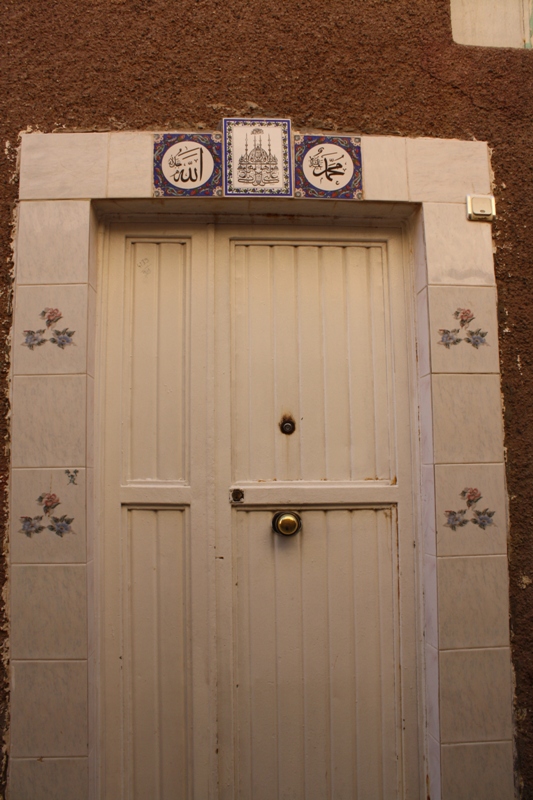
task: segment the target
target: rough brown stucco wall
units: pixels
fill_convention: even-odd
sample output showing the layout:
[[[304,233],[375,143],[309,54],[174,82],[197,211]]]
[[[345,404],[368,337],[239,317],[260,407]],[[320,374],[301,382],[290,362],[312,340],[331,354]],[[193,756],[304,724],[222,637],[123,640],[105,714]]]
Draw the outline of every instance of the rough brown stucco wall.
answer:
[[[533,66],[533,51],[463,47],[452,43],[448,0],[328,0],[287,0],[283,3],[270,0],[91,0],[3,0],[1,14],[5,41],[1,53],[4,85],[1,114],[2,143],[11,142],[2,164],[0,310],[3,387],[7,376],[7,338],[10,322],[10,226],[17,194],[14,154],[19,132],[29,127],[46,132],[61,130],[172,129],[217,126],[222,115],[263,114],[290,116],[296,125],[371,134],[488,140],[492,149],[498,217],[494,227],[500,312],[500,329],[511,518],[510,566],[513,658],[516,672],[517,759],[523,798],[533,798],[533,585],[526,579],[533,576]],[[5,523],[6,452],[1,451],[1,522]],[[0,725],[6,725],[6,676],[1,685]],[[0,439],[8,436],[8,402],[3,400]],[[6,763],[1,770],[0,785],[5,785]],[[5,578],[5,563],[1,563],[0,580]]]

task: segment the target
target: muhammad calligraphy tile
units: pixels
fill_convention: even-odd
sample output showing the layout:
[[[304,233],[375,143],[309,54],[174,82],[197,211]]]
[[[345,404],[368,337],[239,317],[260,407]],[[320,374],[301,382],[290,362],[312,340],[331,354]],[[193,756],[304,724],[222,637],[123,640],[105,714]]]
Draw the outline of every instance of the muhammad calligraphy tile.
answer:
[[[363,200],[362,183],[361,148],[360,137],[296,134],[294,138],[295,144],[295,197]]]
[[[277,119],[263,119],[231,118],[223,120],[225,156],[224,192],[226,196],[275,196],[289,197],[293,195],[291,152],[291,120]]]
[[[155,134],[154,139],[154,196],[197,196],[201,197],[222,195],[222,136],[218,133],[197,134],[193,133],[170,133],[168,134]]]

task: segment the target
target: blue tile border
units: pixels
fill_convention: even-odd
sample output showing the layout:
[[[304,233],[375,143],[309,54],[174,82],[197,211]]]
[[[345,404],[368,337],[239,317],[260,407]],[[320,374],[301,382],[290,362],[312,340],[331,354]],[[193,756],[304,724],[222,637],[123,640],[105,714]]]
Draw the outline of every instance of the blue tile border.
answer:
[[[291,124],[289,119],[269,119],[227,118],[223,120],[224,144],[224,195],[232,196],[293,197]]]
[[[361,152],[360,137],[310,134],[294,134],[295,150],[295,198],[363,200]],[[331,155],[330,161],[326,158]],[[331,150],[331,154],[325,151]]]
[[[157,197],[170,197],[187,196],[191,197],[222,196],[222,134],[216,133],[166,133],[154,135],[153,195]]]

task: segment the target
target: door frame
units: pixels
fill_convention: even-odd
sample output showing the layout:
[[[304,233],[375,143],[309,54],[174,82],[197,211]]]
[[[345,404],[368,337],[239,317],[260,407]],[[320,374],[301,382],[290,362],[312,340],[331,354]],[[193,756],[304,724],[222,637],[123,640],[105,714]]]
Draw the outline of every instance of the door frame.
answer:
[[[362,136],[364,201],[182,199],[153,199],[153,132],[103,133],[22,134],[21,141],[12,374],[11,577],[12,629],[19,632],[12,651],[11,732],[10,773],[31,781],[33,759],[46,753],[59,780],[70,781],[75,774],[79,793],[98,799],[95,738],[98,688],[93,667],[97,653],[94,531],[100,514],[94,496],[95,434],[95,395],[97,263],[106,241],[99,233],[99,220],[128,216],[135,220],[156,220],[169,214],[193,216],[201,223],[226,212],[268,219],[273,214],[328,220],[332,216],[357,220],[366,225],[400,225],[406,232],[406,257],[413,266],[419,397],[419,463],[421,536],[418,541],[420,646],[423,651],[425,777],[432,800],[441,798],[441,771],[445,799],[450,799],[449,785],[472,786],[468,759],[474,745],[489,770],[504,764],[506,786],[512,784],[512,705],[506,550],[507,510],[498,359],[495,278],[490,224],[466,219],[466,194],[491,192],[490,154],[486,142]],[[27,538],[20,533],[20,516],[36,513],[35,500],[49,479],[75,467],[86,504],[76,515],[76,554],[62,547],[51,565],[45,536]],[[75,621],[86,643],[82,648],[66,635],[64,614],[54,611],[46,595],[31,616],[37,630],[53,629],[66,645],[58,649],[24,634],[26,627],[24,587],[29,567],[53,582],[60,563],[89,612]],[[28,354],[23,331],[36,327],[35,313],[46,306],[74,308],[74,295],[85,297],[86,309],[78,314],[76,328],[76,367],[67,354],[58,371],[48,360],[52,344]],[[453,326],[453,310],[465,303],[472,309],[482,308],[491,346],[475,351],[464,344],[448,350],[440,346],[440,328]],[[460,506],[459,494],[463,486],[480,487],[498,522],[484,533],[471,524],[456,535],[447,521],[446,510]],[[466,568],[482,575],[491,564],[498,583],[477,583],[476,612],[468,594],[453,590]],[[44,698],[54,698],[58,679],[62,684],[61,704],[51,714]],[[73,732],[66,742],[56,723],[57,710]],[[123,152],[135,152],[135,169],[123,170]],[[480,433],[479,416],[471,413],[482,399],[485,430]],[[47,408],[47,440],[42,439],[43,408]],[[36,698],[31,691],[37,677],[44,689]],[[30,294],[41,298],[33,311],[29,311]],[[463,415],[458,427],[454,411],[460,401]],[[444,318],[439,302],[447,296]],[[487,628],[485,617],[497,622]]]

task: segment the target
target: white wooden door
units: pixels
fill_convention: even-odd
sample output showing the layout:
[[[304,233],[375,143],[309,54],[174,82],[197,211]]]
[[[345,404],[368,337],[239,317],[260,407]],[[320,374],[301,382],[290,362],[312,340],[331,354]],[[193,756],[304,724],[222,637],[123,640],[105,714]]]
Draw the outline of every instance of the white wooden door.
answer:
[[[412,453],[406,288],[400,234],[331,227],[184,225],[157,231],[117,226],[111,236],[104,283],[106,366],[102,395],[104,408],[102,578],[102,797],[270,800],[379,799],[419,797]],[[291,538],[272,533],[272,515],[282,509],[296,511],[302,519],[302,531]],[[293,434],[283,434],[279,423],[290,417],[296,425]]]

